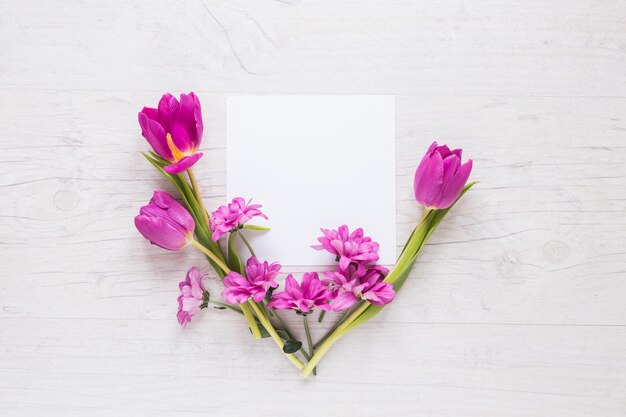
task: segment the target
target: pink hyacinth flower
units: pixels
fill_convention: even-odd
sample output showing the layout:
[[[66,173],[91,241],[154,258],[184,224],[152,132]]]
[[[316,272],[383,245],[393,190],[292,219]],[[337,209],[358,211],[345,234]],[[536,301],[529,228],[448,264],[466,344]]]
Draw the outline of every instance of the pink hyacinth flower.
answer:
[[[259,216],[268,219],[259,209],[263,206],[259,204],[250,204],[251,199],[247,204],[242,197],[235,197],[230,204],[221,206],[215,211],[211,213],[210,224],[211,230],[213,231],[212,240],[216,241],[225,234],[241,227],[248,221],[254,217]]]
[[[383,282],[385,275],[389,272],[386,268],[376,265],[363,272],[359,271],[359,269],[352,266],[346,270],[338,269],[333,272],[326,272],[324,281],[329,288],[337,292],[337,297],[332,301],[332,311],[343,311],[349,308],[360,299],[368,301],[375,305],[385,305],[394,300],[395,292],[391,284]]]
[[[434,141],[426,153],[416,171],[414,179],[414,194],[417,202],[430,209],[445,209],[451,206],[459,196],[470,175],[472,168],[472,159],[461,165],[462,149],[450,150],[446,145],[440,146]]]
[[[371,240],[370,237],[364,236],[364,232],[362,228],[357,229],[351,233],[346,225],[342,225],[336,230],[320,229],[324,235],[318,238],[320,245],[313,245],[312,248],[319,250],[326,250],[337,257],[341,270],[346,270],[352,262],[356,264],[361,272],[365,270],[364,266],[379,259],[377,252],[379,248],[379,244]]]
[[[281,266],[278,262],[270,264],[266,261],[262,263],[258,261],[256,257],[252,257],[248,259],[245,271],[245,276],[233,271],[228,274],[223,281],[226,288],[221,294],[228,304],[243,304],[251,298],[256,302],[262,301],[269,289],[278,287],[278,283],[274,280],[280,271]]]
[[[139,123],[144,137],[159,156],[172,163],[162,169],[171,174],[179,173],[192,167],[201,157],[202,153],[197,152],[201,142],[203,131],[203,125],[200,102],[197,96],[192,92],[188,94],[180,94],[180,101],[168,93],[164,94],[158,104],[158,108],[144,107],[138,115]]]
[[[153,244],[168,250],[179,250],[188,245],[193,236],[193,232],[195,228],[195,223],[190,213],[168,193],[161,191],[155,191],[149,204],[140,208],[140,214],[136,216],[134,221],[136,227],[141,234]]]
[[[177,320],[184,329],[192,318],[200,309],[205,308],[208,304],[209,295],[204,286],[202,280],[204,277],[198,268],[192,266],[187,273],[185,281],[180,282],[179,287],[182,294],[178,297],[179,309],[178,307]]]
[[[287,277],[285,284],[285,291],[274,294],[268,306],[273,308],[282,310],[293,309],[301,313],[306,314],[310,313],[316,307],[326,311],[330,310],[330,305],[327,303],[334,298],[334,292],[321,282],[317,273],[304,273],[301,284],[300,285],[290,273]]]

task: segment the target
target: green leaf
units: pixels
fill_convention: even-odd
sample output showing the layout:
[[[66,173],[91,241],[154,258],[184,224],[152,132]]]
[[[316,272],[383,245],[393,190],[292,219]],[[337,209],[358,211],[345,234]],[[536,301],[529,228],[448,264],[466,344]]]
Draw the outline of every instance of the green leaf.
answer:
[[[153,159],[158,162],[161,167],[172,164],[171,163],[171,162],[163,158],[156,153],[152,151],[149,151],[149,153],[152,158]]]
[[[276,329],[277,334],[283,339],[286,340],[291,340],[291,338],[290,336],[285,330],[281,329]]]
[[[416,228],[409,238],[403,252],[393,270],[385,280],[387,282],[391,282],[396,293],[400,290],[406,281],[410,273],[420,251],[424,244],[432,234],[442,220],[449,211],[471,187],[478,182],[473,182],[466,185],[453,205],[446,209],[442,210],[433,210],[424,220],[422,227]],[[348,326],[347,330],[352,329],[368,321],[379,313],[385,306],[381,306],[370,305],[367,309]]]
[[[261,333],[261,338],[267,338],[272,337],[262,324],[259,323],[261,322],[256,321],[257,325],[259,329],[260,335]]]
[[[163,159],[153,152],[149,154],[141,153],[160,173],[174,185],[183,201],[187,209],[192,216],[196,225],[195,232],[197,240],[204,246],[208,248],[214,253],[223,261],[225,261],[224,256],[218,244],[211,239],[211,232],[208,228],[205,221],[200,207],[194,196],[193,191],[185,179],[179,174],[173,175],[168,173],[163,170],[163,166],[170,163]],[[222,278],[226,275],[208,256],[207,259],[218,275]]]
[[[241,274],[245,273],[244,272],[244,268],[243,263],[238,254],[236,246],[236,236],[237,232],[231,232],[228,237],[228,264],[231,269]]]
[[[269,231],[270,229],[269,227],[265,227],[256,225],[249,225],[247,224],[242,227],[245,229],[260,231]]]
[[[302,347],[302,342],[299,341],[287,340],[284,345],[283,348],[283,352],[287,354],[291,354],[296,352],[300,350]]]

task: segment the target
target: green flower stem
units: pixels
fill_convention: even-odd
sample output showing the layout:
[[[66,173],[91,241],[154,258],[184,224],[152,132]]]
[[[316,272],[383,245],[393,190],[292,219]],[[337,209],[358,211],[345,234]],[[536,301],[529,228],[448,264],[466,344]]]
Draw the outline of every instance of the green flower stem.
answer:
[[[422,214],[420,221],[410,237],[402,253],[398,259],[394,268],[386,278],[385,282],[393,283],[395,279],[412,266],[411,260],[419,250],[424,242],[426,237],[429,223],[428,218],[432,210],[426,208]],[[319,348],[305,367],[302,372],[302,376],[306,378],[321,359],[334,343],[350,329],[353,322],[371,306],[371,303],[365,301],[345,319],[343,317],[339,320],[337,325],[319,342]]]
[[[446,209],[438,210],[433,210],[425,207],[418,225],[409,238],[402,252],[393,269],[387,276],[384,281],[392,284],[397,292],[405,282],[418,254],[426,241],[430,236],[444,217],[454,204]],[[321,345],[302,371],[302,376],[306,378],[334,343],[345,333],[352,328],[370,319],[385,306],[374,306],[370,303],[365,301],[322,342]],[[477,182],[466,184],[455,203]]]
[[[318,317],[318,323],[321,323],[324,319],[326,312],[325,310],[322,310]]]
[[[253,314],[248,305],[252,305],[252,302],[248,301],[248,304],[242,304],[241,309],[248,323],[250,329],[255,339],[261,339],[261,334]],[[205,254],[223,270],[225,274],[232,272],[219,258],[208,249],[198,242],[192,239],[189,243],[198,249]]]
[[[254,311],[262,325],[263,325],[279,348],[282,350],[284,345],[284,341],[278,334],[268,319],[256,303],[252,302],[248,302]],[[284,354],[300,371],[304,368],[303,364],[297,357],[292,354]]]
[[[272,310],[270,306],[270,308],[264,308],[271,316],[277,320],[282,330],[286,333],[290,340],[297,341],[293,334],[277,312]],[[300,351],[307,361],[310,360],[310,356],[303,347],[300,350]],[[259,305],[264,305],[263,303]]]
[[[313,345],[309,326],[308,321],[308,316],[307,314],[303,314],[303,319],[304,327],[308,344],[310,357],[314,357],[314,349]],[[315,376],[317,374],[316,370],[316,366],[312,371]]]
[[[225,274],[232,272],[228,267],[220,258],[207,248],[197,241],[191,238],[190,244],[202,252],[206,255],[217,265],[222,269]]]
[[[321,345],[304,368],[302,370],[302,375],[305,379],[310,374],[319,362],[336,341],[340,338],[347,329],[351,322],[357,318],[371,305],[369,302],[365,302],[360,306],[342,323],[336,329]]]
[[[335,331],[338,327],[345,319],[348,315],[351,309],[347,309],[342,315],[335,323],[331,329],[327,331],[325,335],[314,345],[315,350],[316,349],[329,337],[331,333]]]
[[[209,303],[219,307],[223,309],[227,309],[237,313],[241,315],[243,315],[243,311],[239,308],[229,304],[224,303],[217,301],[210,300]]]
[[[201,209],[204,219],[208,228],[209,224],[208,214],[201,197],[199,188],[191,167],[187,171],[192,187],[193,193]]]
[[[254,302],[249,300],[246,304],[241,304],[241,307],[243,314],[247,321],[250,329],[254,338],[255,339],[259,339],[262,337],[261,333],[254,316],[250,308],[254,306]],[[259,320],[260,322],[260,317]]]
[[[249,242],[248,241],[245,237],[243,233],[239,232],[238,234],[243,242],[245,244],[249,251],[251,255],[251,256],[256,257],[256,255]]]

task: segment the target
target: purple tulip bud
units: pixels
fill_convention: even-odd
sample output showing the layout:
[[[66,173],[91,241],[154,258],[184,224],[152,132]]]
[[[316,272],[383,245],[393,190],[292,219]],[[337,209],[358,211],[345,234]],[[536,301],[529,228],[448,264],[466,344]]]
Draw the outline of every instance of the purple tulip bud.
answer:
[[[168,250],[179,250],[188,245],[193,236],[193,232],[195,227],[195,223],[192,217],[187,210],[170,195],[162,191],[154,191],[153,197],[148,205],[141,207],[139,215],[135,217],[135,225],[141,234],[153,244]]]
[[[436,141],[432,143],[416,171],[414,181],[414,191],[417,202],[430,209],[445,209],[451,206],[459,196],[470,175],[472,168],[472,159],[461,165],[462,149],[456,149],[451,151],[446,145],[438,146]]]
[[[142,134],[157,155],[173,163],[162,168],[170,174],[179,173],[193,166],[201,157],[203,153],[196,152],[200,145],[203,131],[203,126],[200,102],[197,96],[192,92],[188,94],[180,94],[180,102],[169,93],[164,94],[158,104],[158,108],[152,108],[144,107],[138,115],[138,119],[142,130]]]

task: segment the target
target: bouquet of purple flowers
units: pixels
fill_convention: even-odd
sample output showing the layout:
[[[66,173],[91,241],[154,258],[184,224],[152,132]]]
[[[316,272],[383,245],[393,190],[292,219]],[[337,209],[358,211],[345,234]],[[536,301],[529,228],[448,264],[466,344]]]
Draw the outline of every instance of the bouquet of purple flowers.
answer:
[[[421,218],[406,243],[392,270],[377,264],[379,245],[358,228],[351,232],[346,224],[332,230],[321,229],[322,233],[313,249],[329,251],[337,261],[336,270],[319,274],[315,272],[305,273],[299,282],[292,274],[287,275],[283,291],[278,291],[279,284],[276,279],[282,271],[279,263],[259,260],[245,235],[247,230],[269,230],[247,223],[255,217],[267,218],[261,210],[262,206],[239,197],[209,213],[204,206],[199,188],[193,173],[193,166],[203,155],[198,151],[203,133],[202,115],[200,101],[194,93],[180,94],[180,100],[169,94],[163,95],[156,108],[144,107],[138,116],[142,134],[153,149],[143,156],[174,185],[183,204],[164,191],[155,191],[149,203],[141,208],[135,219],[135,224],[140,233],[153,244],[167,250],[177,251],[191,245],[206,255],[208,261],[224,284],[223,301],[217,301],[206,289],[202,281],[206,278],[197,267],[191,267],[179,287],[177,320],[184,329],[195,315],[212,304],[217,308],[234,312],[245,318],[254,339],[271,338],[285,355],[305,377],[316,372],[316,366],[335,342],[350,330],[368,321],[393,300],[405,282],[421,248],[451,208],[474,183],[467,183],[472,167],[472,160],[462,163],[462,149],[451,150],[445,145],[432,144],[417,168],[414,181],[415,200],[425,207]],[[322,321],[327,310],[342,313],[328,332],[317,341],[313,341],[309,326],[309,316],[319,309],[318,322]],[[305,348],[281,318],[281,310],[290,310],[301,316],[307,343]],[[241,240],[248,252],[246,261],[237,251],[237,239]]]

